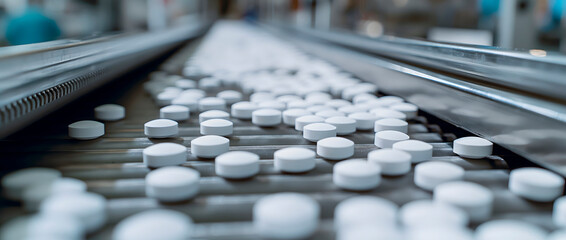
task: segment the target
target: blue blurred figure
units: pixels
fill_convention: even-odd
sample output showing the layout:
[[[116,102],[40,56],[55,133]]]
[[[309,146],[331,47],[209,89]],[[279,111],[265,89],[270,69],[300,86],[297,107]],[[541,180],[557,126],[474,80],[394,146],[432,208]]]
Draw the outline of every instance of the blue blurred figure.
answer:
[[[55,40],[62,34],[58,26],[54,20],[47,17],[38,9],[33,8],[29,8],[20,15],[8,17],[6,29],[6,38],[9,43],[13,45],[29,44]]]

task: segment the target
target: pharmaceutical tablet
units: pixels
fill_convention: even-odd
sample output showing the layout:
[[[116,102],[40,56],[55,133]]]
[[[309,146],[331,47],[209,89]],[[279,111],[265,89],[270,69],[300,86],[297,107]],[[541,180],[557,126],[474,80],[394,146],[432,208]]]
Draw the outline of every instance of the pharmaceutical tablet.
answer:
[[[199,185],[200,173],[193,169],[185,167],[175,166],[169,166],[154,170],[147,174],[145,178],[146,187],[145,190],[148,197],[156,199],[163,202],[176,202],[190,199],[197,195],[199,191]]]
[[[261,109],[265,108],[268,109],[275,109],[281,111],[285,110],[286,108],[286,104],[278,101],[272,100],[270,101],[258,102],[258,108]]]
[[[169,119],[177,121],[183,121],[189,119],[190,113],[189,108],[185,106],[179,105],[170,105],[168,106],[162,107],[160,110],[160,118],[163,119]]]
[[[348,135],[354,133],[356,130],[356,120],[353,119],[348,117],[342,116],[337,116],[335,117],[331,117],[324,120],[324,122],[332,125],[336,127],[336,134],[339,135]]]
[[[267,127],[271,127],[276,126],[280,124],[282,120],[282,115],[281,111],[274,109],[260,109],[253,112],[252,113],[252,123],[259,126]]]
[[[373,114],[365,112],[358,112],[350,114],[347,116],[355,120],[356,120],[356,128],[359,130],[368,130],[374,128],[374,124],[375,122],[378,118]]]
[[[288,109],[282,112],[282,116],[283,122],[284,123],[289,126],[295,126],[295,120],[300,117],[303,116],[310,115],[312,114],[308,111],[304,109],[294,108],[296,109]]]
[[[159,93],[158,93],[155,98],[156,104],[159,106],[163,106],[170,105],[172,101],[180,95],[180,92],[174,91],[164,91]]]
[[[373,94],[367,93],[362,93],[353,97],[352,101],[354,104],[358,104],[372,100],[377,99],[377,96]]]
[[[460,181],[444,183],[436,187],[433,192],[433,200],[438,203],[448,204],[459,208],[466,212],[472,222],[481,222],[490,218],[492,212],[494,197],[492,192],[487,188],[475,183]]]
[[[314,123],[323,123],[325,119],[321,117],[313,115],[304,115],[306,116],[302,116],[295,119],[295,129],[298,131],[303,131],[304,126]]]
[[[175,121],[168,119],[157,119],[145,123],[144,126],[144,132],[147,137],[152,138],[166,138],[176,136],[178,133],[178,123]]]
[[[158,143],[145,148],[143,151],[143,161],[146,166],[153,168],[168,166],[181,165],[187,161],[187,148],[182,145],[174,143]]]
[[[411,170],[411,155],[403,151],[392,149],[380,149],[369,152],[367,158],[368,162],[376,164],[380,166],[382,175],[394,176],[403,175],[407,173]]]
[[[189,97],[197,99],[199,99],[199,100],[205,97],[206,97],[206,92],[200,89],[188,89],[183,91],[182,91],[179,97],[183,96],[185,97]]]
[[[172,239],[177,240],[186,239],[190,239],[193,231],[193,220],[187,215],[176,211],[164,209],[156,209],[154,210],[149,210],[129,216],[118,223],[114,229],[112,235],[112,239],[117,240],[142,240],[165,239]]]
[[[230,118],[230,114],[227,112],[220,110],[207,110],[209,111],[201,112],[199,115],[199,123],[201,123],[208,120],[215,119],[220,119],[229,120]]]
[[[348,105],[350,106],[345,106],[338,108],[338,111],[344,113],[346,115],[358,112],[366,112],[366,109],[362,107],[354,105]]]
[[[105,121],[116,121],[124,118],[125,116],[125,108],[122,106],[115,104],[106,104],[98,106],[94,110],[95,118]]]
[[[333,168],[333,183],[342,189],[358,191],[365,191],[370,190],[376,188],[379,184],[381,180],[381,170],[380,166],[373,164],[361,159],[353,159],[349,160],[345,160],[335,164]]]
[[[192,154],[198,157],[205,158],[213,158],[219,155],[228,151],[229,149],[229,139],[220,136],[212,135],[208,135],[206,136],[202,136],[192,140],[191,143],[191,150]]]
[[[334,227],[337,232],[341,232],[348,229],[356,226],[365,224],[372,225],[375,227],[382,227],[391,228],[395,226],[397,222],[397,217],[398,207],[395,203],[383,198],[372,196],[355,196],[342,201],[337,205],[334,211]]]
[[[509,178],[509,190],[513,193],[524,198],[534,201],[543,202],[549,202],[554,200],[563,194],[564,185],[565,183],[562,177],[554,173],[544,169],[531,167],[521,168],[511,171]]]
[[[348,139],[340,137],[330,137],[318,141],[316,149],[317,154],[322,157],[331,160],[340,160],[348,158],[354,156],[354,142]]]
[[[82,140],[88,140],[95,139],[104,135],[105,131],[104,128],[104,124],[96,121],[86,120],[82,120],[84,121],[79,121],[68,125],[68,133],[70,137],[75,139]]]
[[[2,179],[2,186],[5,192],[7,198],[14,200],[22,200],[25,189],[35,185],[53,182],[61,177],[61,173],[55,169],[43,168],[27,168],[12,172],[6,175]]]
[[[303,127],[303,137],[308,140],[312,142],[316,142],[319,140],[330,137],[336,137],[336,127],[330,124],[324,123],[312,123]]]
[[[85,229],[81,222],[72,216],[70,216],[63,214],[38,214],[30,217],[27,222],[25,238],[1,238],[4,239],[85,239]]]
[[[183,89],[187,89],[196,88],[197,86],[196,82],[194,80],[186,79],[180,79],[175,81],[175,87],[177,87]]]
[[[462,180],[464,176],[464,169],[461,167],[452,163],[447,162],[433,161],[426,162],[420,163],[415,167],[414,180],[415,185],[421,188],[426,190],[431,191],[437,186],[443,183],[454,181]]]
[[[172,100],[171,104],[175,105],[179,105],[183,106],[188,107],[190,111],[198,111],[198,103],[199,99],[198,98],[188,97],[184,97],[180,96]]]
[[[566,228],[566,195],[555,200],[554,204],[553,205],[553,221],[555,225],[562,228]]]
[[[453,145],[453,152],[457,154],[462,157],[474,159],[478,159],[486,157],[492,154],[493,144],[489,141],[485,139],[477,137],[465,137],[454,140]]]
[[[321,117],[325,119],[328,118],[338,116],[345,116],[345,113],[335,110],[325,110],[317,112],[316,111],[315,115]]]
[[[208,78],[203,78],[198,81],[198,88],[205,90],[212,90],[220,87],[221,83],[222,82],[218,79],[213,77],[206,77]]]
[[[469,222],[469,218],[466,212],[458,208],[451,205],[440,203],[436,203],[428,199],[426,200],[418,200],[407,203],[400,208],[399,215],[399,219],[405,228],[412,228],[436,226],[466,227]]]
[[[376,119],[393,118],[404,120],[408,118],[407,117],[406,114],[403,113],[398,111],[387,108],[375,108],[368,111],[373,114],[378,118]]]
[[[227,136],[232,135],[233,131],[233,124],[231,121],[223,119],[212,119],[201,122],[200,127],[200,133],[203,135],[210,135]]]
[[[215,171],[216,175],[227,178],[234,179],[240,179],[247,178],[251,177],[255,175],[259,172],[259,156],[254,153],[243,151],[230,151],[232,152],[227,152],[220,155],[215,158]]]
[[[315,166],[315,161],[316,153],[310,149],[297,147],[287,147],[274,152],[274,166],[276,170],[284,172],[296,173],[305,172],[312,170]]]
[[[401,141],[393,144],[392,148],[398,150],[405,151],[411,155],[411,160],[413,163],[417,163],[430,160],[433,154],[433,147],[431,144],[418,140],[404,140],[406,141]]]
[[[472,233],[469,229],[463,227],[443,226],[431,226],[427,227],[417,228],[410,229],[406,235],[406,240],[475,240]]]
[[[287,105],[288,105],[288,103],[296,101],[302,101],[304,100],[300,97],[295,95],[283,95],[278,97],[277,96],[276,101],[277,101],[281,102]]]
[[[74,217],[82,223],[87,233],[90,233],[98,229],[104,225],[107,219],[106,210],[106,199],[102,196],[94,193],[84,192],[73,192],[75,193],[55,194],[49,197],[42,202],[40,208],[40,213],[47,215],[65,215]]]
[[[341,107],[348,106],[352,105],[352,103],[346,100],[340,99],[331,99],[333,100],[329,100],[324,103],[325,106],[330,107],[334,109],[337,109]]]
[[[199,111],[218,110],[225,110],[226,108],[226,102],[224,99],[216,97],[206,97],[201,99],[200,99],[198,104],[199,110]]]
[[[408,140],[409,136],[406,134],[401,132],[390,130],[386,130],[384,131],[376,132],[375,134],[374,143],[377,147],[382,148],[390,148],[394,145],[393,144],[398,142]]]
[[[250,95],[250,101],[256,103],[273,100],[275,99],[275,95],[271,94],[273,93],[262,92],[258,92]]]
[[[499,240],[503,239],[524,240],[546,240],[547,234],[545,230],[535,225],[520,221],[516,220],[493,220],[482,224],[477,227],[475,237],[476,240]]]
[[[327,106],[321,105],[313,105],[315,106],[311,106],[306,109],[306,110],[311,112],[312,114],[316,114],[318,112],[328,110],[336,110],[332,108]]]
[[[257,110],[258,108],[257,104],[251,102],[245,101],[241,101],[243,102],[238,102],[232,105],[231,108],[231,113],[232,117],[240,119],[251,119],[253,111]]]
[[[390,109],[401,112],[405,114],[407,119],[413,119],[418,116],[417,115],[418,111],[418,107],[416,105],[408,103],[397,103],[390,106],[389,107]]]
[[[392,118],[383,118],[385,119],[380,119],[374,122],[374,131],[377,132],[388,130],[391,130],[400,132],[404,133],[408,133],[408,123],[405,121],[400,119]]]
[[[325,93],[317,92],[316,92],[308,94],[305,98],[306,99],[304,100],[313,105],[319,105],[324,104],[332,99],[332,98],[329,94]]]
[[[216,97],[223,99],[226,103],[230,105],[240,101],[242,100],[242,93],[232,90],[224,90],[226,91],[222,91],[217,94]]]
[[[297,101],[288,102],[287,105],[287,109],[291,109],[296,108],[304,109],[308,108],[312,106],[312,104],[306,101],[302,100],[295,100]]]
[[[59,178],[53,181],[47,181],[35,184],[31,186],[25,188],[22,199],[23,199],[24,206],[28,211],[33,212],[38,210],[41,202],[48,197],[54,194],[70,193],[75,192],[85,192],[87,187],[85,182],[77,179],[71,178]]]
[[[275,193],[262,198],[255,203],[253,209],[253,223],[255,230],[262,238],[279,239],[302,239],[307,238],[313,234],[318,229],[320,214],[320,207],[318,203],[307,195],[296,193]]]
[[[400,97],[396,96],[384,96],[379,98],[379,100],[386,102],[388,102],[392,105],[396,103],[403,103],[404,101],[404,99]]]

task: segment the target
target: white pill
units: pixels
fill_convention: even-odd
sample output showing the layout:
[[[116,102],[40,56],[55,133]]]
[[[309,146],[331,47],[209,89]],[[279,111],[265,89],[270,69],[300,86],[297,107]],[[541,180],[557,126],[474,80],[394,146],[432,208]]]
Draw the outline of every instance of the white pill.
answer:
[[[324,139],[317,142],[317,146],[316,151],[318,155],[324,158],[331,160],[340,160],[348,158],[354,156],[354,142],[348,139],[340,137],[332,137]]]
[[[562,230],[557,230],[551,233],[546,240],[562,240],[566,239],[566,229],[560,229]]]
[[[160,110],[160,118],[165,119],[169,119],[177,121],[181,121],[189,119],[190,113],[189,108],[185,106],[179,105],[170,105],[168,106],[162,107]]]
[[[346,229],[342,230],[336,234],[336,240],[405,240],[404,236],[400,230],[396,228],[376,226],[369,224],[362,224],[353,226]]]
[[[509,190],[513,193],[524,198],[534,201],[543,202],[548,202],[554,200],[563,194],[564,185],[565,183],[563,178],[556,174],[547,170],[539,168],[527,167],[529,168],[520,168],[511,171],[509,179]]]
[[[396,96],[384,96],[379,98],[379,100],[386,102],[390,102],[391,104],[392,105],[396,103],[403,103],[404,101],[404,99],[400,97]]]
[[[315,200],[303,194],[295,193],[275,193],[262,198],[255,203],[253,209],[253,222],[255,230],[262,238],[277,239],[302,239],[307,238],[313,234],[318,228],[320,213],[320,206]]]
[[[392,149],[380,149],[369,152],[367,158],[369,162],[379,165],[381,168],[381,172],[383,175],[394,176],[403,175],[407,173],[411,170],[411,155],[403,151]]]
[[[325,106],[330,107],[334,109],[337,109],[341,107],[348,106],[352,105],[352,103],[346,100],[340,99],[331,99],[333,100],[326,101],[324,104]]]
[[[333,183],[342,189],[351,190],[364,191],[373,189],[377,187],[381,181],[381,170],[380,166],[370,163],[364,160],[358,159],[353,159],[349,160],[343,161],[334,165],[333,170]]]
[[[118,223],[114,229],[112,235],[112,240],[141,240],[164,239],[173,239],[177,240],[186,239],[190,239],[193,231],[193,222],[190,217],[182,213],[176,211],[163,209],[158,209],[156,210],[148,210],[128,217]]]
[[[316,112],[315,115],[321,117],[325,119],[327,118],[339,116],[344,116],[346,115],[342,112],[335,110],[324,110],[322,111]]]
[[[299,108],[304,109],[305,109],[312,106],[313,105],[308,102],[303,100],[299,100],[295,101],[289,102],[287,104],[287,109]]]
[[[306,116],[302,116],[295,119],[295,129],[298,131],[303,131],[304,126],[314,123],[322,123],[324,122],[324,118],[318,116],[312,115],[304,115]]]
[[[178,123],[175,121],[168,119],[157,119],[145,123],[144,126],[144,132],[147,137],[152,138],[166,138],[176,136],[178,133]]]
[[[230,118],[230,114],[227,112],[219,110],[209,110],[199,114],[199,123],[201,123],[208,120],[215,119],[220,119],[229,120]]]
[[[106,199],[100,195],[88,192],[74,193],[56,194],[49,197],[42,202],[40,208],[41,214],[52,215],[61,215],[72,216],[81,222],[87,232],[91,233],[104,225],[107,219],[106,210]]]
[[[465,211],[472,222],[481,222],[490,218],[492,212],[494,197],[490,190],[478,184],[469,182],[458,181],[456,182],[450,182],[442,184],[436,187],[433,192],[433,198],[435,202],[452,205]]]
[[[374,122],[374,131],[377,132],[388,130],[399,131],[399,132],[408,133],[408,123],[405,121],[400,119],[392,118],[383,118],[385,119],[380,119]]]
[[[365,112],[358,112],[350,114],[347,116],[349,117],[356,120],[356,128],[359,130],[369,130],[374,128],[374,124],[375,122],[378,118],[373,114]]]
[[[114,121],[122,119],[125,117],[125,108],[122,106],[115,104],[106,104],[98,106],[94,110],[95,118],[105,121]]]
[[[250,101],[256,103],[273,100],[275,99],[275,95],[271,94],[273,93],[262,92],[258,92],[250,95]]]
[[[356,226],[365,224],[372,225],[376,227],[385,227],[390,228],[395,226],[397,221],[397,216],[398,206],[389,200],[373,196],[355,196],[357,197],[352,197],[341,202],[336,206],[334,213],[334,227],[337,232],[340,232]]]
[[[190,199],[196,196],[199,191],[199,185],[200,173],[194,169],[177,166],[169,166],[154,170],[147,174],[145,178],[146,186],[145,190],[147,196],[163,202],[176,202]]]
[[[181,92],[180,96],[189,97],[196,99],[201,99],[205,97],[206,96],[206,92],[200,89],[188,89]]]
[[[393,144],[398,142],[408,140],[409,138],[410,137],[406,134],[398,131],[389,130],[385,130],[385,131],[376,132],[375,134],[374,143],[377,147],[382,148],[390,148],[394,145]]]
[[[453,145],[453,152],[465,158],[478,159],[486,157],[492,154],[493,143],[485,139],[477,137],[465,137],[454,140]]]
[[[35,185],[47,183],[51,183],[61,177],[61,173],[55,169],[43,168],[28,168],[12,172],[6,175],[2,179],[2,184],[7,198],[14,200],[22,200],[25,189],[31,187]]]
[[[406,235],[406,240],[474,240],[472,232],[468,229],[463,227],[443,226],[431,226],[427,227],[422,227],[411,229]]]
[[[288,103],[296,101],[302,101],[304,100],[300,97],[295,95],[283,95],[276,98],[276,100],[280,102],[285,103],[287,106],[288,104]]]
[[[170,103],[174,105],[179,105],[183,106],[188,107],[190,111],[198,111],[198,103],[199,99],[197,98],[189,97],[185,97],[181,96],[176,98]]]
[[[338,108],[338,112],[339,111],[347,115],[352,113],[361,112],[366,112],[366,109],[362,107],[353,105],[349,105],[351,106],[345,106]]]
[[[228,136],[232,134],[233,132],[233,124],[231,121],[223,119],[212,119],[204,121],[200,124],[200,133],[203,135],[209,135]]]
[[[143,161],[146,166],[154,168],[169,166],[180,165],[187,161],[187,148],[182,145],[174,143],[160,143],[147,147],[143,151]]]
[[[564,196],[559,198],[554,202],[553,209],[553,221],[555,225],[562,228],[566,228],[566,196]]]
[[[238,102],[232,105],[231,108],[231,115],[236,118],[241,119],[251,119],[253,111],[257,110],[258,108],[257,104],[251,102],[243,101],[242,102]]]
[[[313,105],[315,106],[311,106],[306,109],[307,110],[314,114],[317,112],[327,110],[335,110],[332,108],[327,106],[321,105]]]
[[[354,104],[358,104],[372,100],[377,99],[377,96],[373,94],[367,93],[362,93],[353,97],[352,101]]]
[[[270,127],[275,126],[280,124],[282,120],[282,115],[281,111],[274,109],[261,109],[254,111],[252,114],[252,123],[259,126]]]
[[[324,120],[324,122],[332,125],[336,127],[336,134],[339,135],[348,135],[354,133],[356,130],[356,120],[353,119],[348,117],[340,116],[336,116],[338,117],[331,117]]]
[[[258,102],[258,108],[261,109],[267,108],[268,109],[275,109],[280,111],[284,111],[286,108],[286,107],[285,103],[280,102],[274,100],[270,101]]]
[[[202,136],[192,140],[191,143],[191,150],[192,154],[198,157],[207,158],[213,158],[219,155],[228,151],[229,149],[229,139],[220,136],[212,135]]]
[[[403,113],[398,111],[387,108],[373,108],[375,109],[371,109],[369,112],[373,114],[379,119],[390,118],[394,118],[403,120],[407,119],[407,118],[406,114]]]
[[[515,220],[493,220],[488,222],[484,223],[477,227],[475,237],[476,240],[499,240],[503,239],[524,240],[546,240],[547,235],[546,231],[535,225]]]
[[[223,99],[215,97],[206,97],[201,99],[200,99],[198,104],[199,110],[199,111],[218,110],[225,110],[226,108],[226,101]]]
[[[182,89],[188,89],[195,88],[197,87],[197,83],[193,80],[187,79],[180,79],[175,81],[175,86]]]
[[[21,238],[24,239],[85,239],[85,227],[74,217],[62,214],[39,214],[31,217],[27,223],[26,232],[27,238]],[[5,240],[9,238],[1,238]]]
[[[104,124],[96,121],[86,120],[82,120],[84,121],[79,121],[68,125],[68,133],[71,138],[82,140],[88,140],[95,139],[104,135],[105,131]]]
[[[198,88],[205,90],[211,90],[220,87],[221,83],[222,82],[218,79],[213,77],[206,77],[208,78],[203,78],[198,81]]]
[[[457,165],[447,162],[433,161],[428,162],[424,162],[416,165],[415,170],[414,182],[416,186],[426,190],[431,191],[437,186],[443,183],[462,180],[464,176],[464,169]]]
[[[293,173],[306,172],[312,170],[315,166],[315,159],[316,153],[309,149],[297,147],[289,147],[278,150],[274,152],[274,166],[276,170],[284,172],[289,172]]]
[[[242,100],[242,93],[232,90],[226,90],[218,93],[216,97],[223,99],[226,103],[230,105],[240,101]]]
[[[158,93],[156,97],[156,104],[159,106],[163,106],[170,105],[175,98],[177,98],[180,94],[180,92],[174,91],[165,91]]]
[[[41,201],[42,201],[53,194],[57,194],[73,192],[85,192],[87,187],[86,188],[86,183],[80,180],[71,178],[59,178],[53,181],[48,181],[32,185],[32,186],[25,188],[23,195],[23,200],[26,210],[33,212],[38,211]]]
[[[215,162],[215,171],[217,175],[223,177],[233,179],[240,179],[247,178],[251,177],[255,175],[259,172],[259,156],[253,153],[244,151],[230,151],[222,154],[216,157]]]
[[[391,105],[389,108],[393,110],[395,110],[401,112],[405,114],[407,119],[414,119],[417,115],[418,111],[418,107],[416,105],[408,103],[398,103]]]
[[[460,209],[451,205],[440,203],[436,203],[428,199],[426,200],[418,200],[410,202],[402,206],[399,213],[400,222],[407,228],[412,228],[432,226],[442,226],[465,227],[469,224],[469,218],[467,213]]]
[[[411,160],[413,163],[417,163],[429,160],[432,158],[433,152],[433,146],[430,144],[422,141],[416,140],[406,140],[393,144],[392,148],[398,150],[405,151],[411,155]]]
[[[307,125],[303,127],[303,137],[308,140],[312,142],[316,142],[319,140],[330,137],[336,137],[336,127],[332,125],[325,123],[313,123]]]
[[[306,101],[313,105],[317,105],[324,104],[332,99],[332,97],[327,93],[316,92],[308,94],[305,98],[305,102]]]
[[[310,115],[312,114],[308,111],[304,109],[300,109],[296,108],[297,109],[288,109],[284,111],[283,111],[282,115],[283,123],[290,126],[295,126],[295,120],[300,117],[303,116]]]

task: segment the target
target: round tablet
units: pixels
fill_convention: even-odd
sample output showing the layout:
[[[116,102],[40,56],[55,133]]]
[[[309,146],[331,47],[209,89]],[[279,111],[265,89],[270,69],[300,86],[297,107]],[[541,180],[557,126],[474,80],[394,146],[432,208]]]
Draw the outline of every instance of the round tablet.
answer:
[[[559,198],[554,202],[553,209],[553,220],[555,225],[562,228],[566,228],[566,196],[564,196]]]
[[[465,137],[454,140],[453,145],[453,152],[457,154],[462,157],[467,158],[478,159],[486,157],[492,154],[493,144],[489,141],[485,139],[477,137]]]
[[[325,110],[317,112],[316,111],[315,115],[326,119],[327,118],[338,116],[344,116],[346,115],[342,112],[335,110]]]
[[[346,100],[340,99],[331,99],[333,100],[326,101],[324,104],[325,106],[330,107],[334,109],[337,109],[341,107],[348,106],[352,105],[352,103]]]
[[[289,147],[278,150],[274,152],[274,166],[276,170],[284,172],[298,173],[302,172],[306,172],[314,169],[315,165],[315,161],[316,153],[309,149],[297,147]]]
[[[212,135],[208,135],[206,136],[202,136],[192,140],[191,143],[191,150],[192,154],[198,157],[207,158],[213,158],[219,155],[228,151],[229,149],[229,139],[220,136]]]
[[[145,178],[145,184],[146,182],[145,190],[147,196],[163,202],[176,202],[190,199],[197,195],[199,191],[199,185],[200,173],[194,169],[177,166],[169,166],[154,170],[147,174]]]
[[[288,103],[296,101],[302,101],[304,100],[300,97],[295,95],[283,95],[276,98],[276,100],[280,102],[285,103],[287,106],[288,104]]]
[[[275,109],[281,111],[285,110],[286,108],[286,104],[278,101],[272,100],[270,101],[258,102],[258,107],[261,109],[265,108],[270,109]]]
[[[155,96],[155,98],[156,104],[159,106],[163,106],[170,105],[172,101],[180,95],[180,92],[176,91],[164,91],[159,93]]]
[[[291,109],[296,108],[304,109],[308,108],[313,105],[308,102],[303,100],[298,100],[296,101],[292,101],[287,103],[287,109]]]
[[[128,217],[118,223],[114,229],[112,236],[112,239],[117,240],[141,240],[164,239],[171,239],[178,240],[191,238],[193,227],[193,222],[190,217],[177,211],[162,209],[157,210],[148,210]]]
[[[509,190],[513,193],[524,198],[534,201],[543,202],[548,202],[554,200],[563,194],[564,185],[565,183],[563,178],[556,174],[547,170],[539,168],[527,167],[529,168],[520,168],[511,171],[509,179]]]
[[[290,109],[283,111],[282,115],[283,121],[283,123],[284,123],[289,126],[295,126],[295,120],[300,117],[303,116],[310,115],[312,114],[308,111],[304,109]]]
[[[566,239],[566,229],[560,229],[562,230],[557,230],[551,233],[546,240],[562,240]]]
[[[481,222],[490,218],[492,212],[494,197],[491,191],[485,187],[475,183],[459,181],[444,183],[436,187],[433,192],[433,198],[435,202],[452,205],[461,209],[467,213],[471,222]]]
[[[200,124],[200,133],[203,135],[209,135],[228,136],[232,134],[233,132],[233,124],[231,121],[223,119],[211,119],[205,121]]]
[[[55,169],[43,168],[27,168],[12,172],[6,175],[2,179],[2,184],[7,198],[14,200],[22,200],[25,189],[35,185],[47,183],[51,183],[61,177],[61,173]]]
[[[270,127],[275,126],[280,124],[282,120],[282,115],[281,111],[274,109],[261,109],[254,111],[252,114],[252,123],[259,126]]]
[[[244,101],[240,102],[238,102],[232,105],[231,108],[231,115],[236,118],[243,119],[251,119],[253,111],[257,110],[259,108],[258,107],[255,103]]]
[[[404,113],[394,110],[387,108],[373,108],[375,109],[371,109],[369,112],[375,115],[377,119],[392,118],[400,119],[404,120],[408,118],[407,117]]]
[[[122,106],[115,104],[106,104],[98,106],[94,110],[95,118],[105,121],[114,121],[122,119],[125,117],[125,108]]]
[[[355,104],[363,103],[364,102],[368,102],[366,101],[377,99],[377,96],[373,94],[367,93],[360,93],[362,94],[357,94],[357,95],[353,97],[352,102]]]
[[[162,107],[160,110],[160,118],[165,119],[169,119],[177,121],[181,121],[189,119],[190,114],[189,109],[188,107],[179,105],[170,105],[168,106]]]
[[[367,158],[369,162],[379,165],[381,168],[381,172],[383,175],[394,176],[403,175],[407,173],[411,170],[411,155],[403,151],[392,149],[380,149],[369,152]]]
[[[308,140],[312,142],[316,142],[319,140],[330,137],[336,137],[336,127],[332,125],[325,123],[313,123],[305,126],[304,125],[303,132],[303,137]]]
[[[410,202],[402,206],[399,213],[400,222],[407,228],[412,228],[432,226],[442,226],[465,227],[469,224],[469,218],[467,213],[460,209],[451,205],[440,203],[436,203],[428,199],[426,200],[418,200]]]
[[[356,120],[356,128],[359,130],[368,130],[374,128],[374,124],[375,122],[378,118],[373,114],[365,112],[358,112],[348,115],[348,117],[349,117],[355,120]]]
[[[182,89],[187,89],[196,88],[197,86],[196,82],[194,80],[186,79],[180,79],[175,81],[175,86]]]
[[[325,123],[330,124],[336,127],[336,134],[339,135],[348,135],[354,133],[356,130],[356,120],[353,119],[348,117],[341,116],[337,116],[335,117],[330,117],[324,120]]]
[[[342,230],[336,234],[336,240],[405,240],[404,236],[401,231],[396,228],[388,227],[376,226],[368,224],[362,224],[360,225],[353,226],[346,229]]]
[[[212,90],[216,88],[220,87],[221,83],[222,82],[218,79],[213,77],[205,77],[207,78],[203,78],[198,81],[198,88],[205,90]]]
[[[443,183],[454,181],[462,180],[464,176],[464,169],[457,165],[447,162],[433,161],[418,164],[415,168],[414,182],[416,186],[426,190],[431,191],[437,186]]]
[[[312,92],[314,93],[310,93],[305,97],[305,101],[306,101],[313,105],[319,105],[324,104],[333,98],[332,97],[331,95],[327,93],[317,92]]]
[[[225,110],[226,106],[226,101],[223,99],[216,97],[206,97],[201,99],[200,99],[198,104],[199,110],[199,111],[218,110]]]
[[[393,144],[398,142],[408,140],[409,136],[406,134],[401,132],[390,130],[386,130],[384,131],[376,132],[375,134],[374,143],[377,147],[382,148],[390,148],[394,145]]]
[[[23,195],[23,200],[25,208],[30,212],[34,212],[38,210],[41,202],[42,201],[53,194],[67,193],[72,192],[85,192],[87,187],[86,188],[86,183],[80,180],[71,178],[59,178],[53,181],[48,181],[36,184],[25,188]]]
[[[251,177],[255,175],[259,172],[259,156],[253,153],[244,151],[230,151],[222,154],[216,157],[215,162],[215,171],[217,175],[223,177],[233,179],[240,179],[247,178]]]
[[[350,106],[345,106],[338,108],[338,111],[344,113],[346,115],[358,112],[366,112],[366,109],[362,107],[354,105],[348,105]]]
[[[180,165],[187,161],[187,148],[182,145],[174,143],[160,143],[147,147],[143,151],[143,161],[146,166],[153,168],[168,166]]]
[[[406,240],[466,240],[474,240],[472,232],[468,229],[463,227],[441,226],[430,226],[426,227],[410,229],[406,235]]]
[[[205,97],[206,96],[206,92],[200,89],[188,89],[181,92],[180,96],[189,97],[196,99],[200,99],[199,100]]]
[[[348,139],[340,137],[330,137],[318,141],[316,149],[317,154],[322,157],[331,160],[340,160],[348,158],[354,156],[354,142]]]
[[[175,121],[168,119],[157,119],[145,123],[144,126],[144,132],[147,137],[152,138],[166,138],[176,136],[178,133],[178,123]]]
[[[320,213],[320,206],[316,201],[306,195],[297,193],[275,193],[262,198],[255,203],[253,209],[253,222],[255,230],[262,238],[283,239],[302,239],[307,238],[313,234],[318,228]]]
[[[299,131],[303,131],[304,126],[314,123],[320,123],[324,122],[324,118],[318,116],[312,115],[304,115],[306,116],[302,116],[295,119],[295,129]]]
[[[240,101],[242,100],[242,93],[232,90],[226,90],[218,93],[216,97],[223,99],[226,103],[230,105]]]
[[[209,110],[199,114],[199,123],[201,123],[208,120],[215,119],[220,119],[229,120],[230,118],[230,114],[227,112],[219,110]]]
[[[180,96],[172,100],[171,104],[176,105],[184,106],[189,108],[190,111],[194,111],[198,110],[198,98],[188,97]]]
[[[358,159],[353,159],[340,162],[334,165],[333,170],[333,183],[339,187],[343,189],[349,190],[362,191],[370,190],[376,188],[379,184],[381,180],[381,170],[380,166],[370,163],[364,160]]]
[[[377,132],[383,131],[390,130],[396,131],[404,133],[408,133],[408,123],[405,121],[400,119],[392,118],[383,118],[385,119],[380,119],[374,122],[374,131]]]
[[[273,100],[275,99],[275,97],[272,93],[262,92],[258,92],[250,95],[250,101],[256,103]]]
[[[321,105],[313,105],[315,106],[311,106],[306,109],[307,110],[314,114],[317,112],[327,110],[335,110],[332,108],[327,106]]]
[[[416,105],[409,103],[397,103],[390,106],[388,107],[393,110],[398,111],[405,114],[407,119],[412,119],[416,117],[418,112],[418,108]]]
[[[397,221],[397,216],[398,206],[389,200],[373,196],[356,196],[347,199],[339,203],[336,207],[334,213],[334,226],[336,231],[339,232],[360,225],[366,224],[376,226],[381,226],[389,228],[395,226]]]
[[[82,140],[88,140],[95,139],[104,135],[105,131],[104,124],[96,121],[86,120],[82,120],[84,121],[79,121],[68,125],[68,133],[70,137],[75,139]]]
[[[57,194],[50,196],[41,203],[40,210],[41,214],[52,215],[65,215],[74,217],[81,222],[87,232],[91,233],[104,225],[107,219],[106,210],[106,199],[100,195],[87,192],[74,192],[76,193]]]
[[[73,217],[62,214],[38,214],[30,217],[27,223],[26,232],[27,238],[20,238],[23,239],[85,239],[85,230],[83,225]],[[1,238],[5,240],[10,238]],[[10,239],[16,239],[15,237]]]
[[[477,240],[499,240],[503,239],[524,240],[546,240],[547,235],[546,231],[535,225],[515,220],[493,220],[488,222],[484,223],[477,227],[475,236]]]
[[[399,142],[393,144],[392,148],[398,150],[405,151],[411,155],[411,161],[414,163],[418,163],[424,161],[431,160],[433,153],[433,146],[430,144],[422,141],[416,140],[407,140]]]

